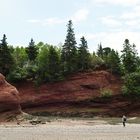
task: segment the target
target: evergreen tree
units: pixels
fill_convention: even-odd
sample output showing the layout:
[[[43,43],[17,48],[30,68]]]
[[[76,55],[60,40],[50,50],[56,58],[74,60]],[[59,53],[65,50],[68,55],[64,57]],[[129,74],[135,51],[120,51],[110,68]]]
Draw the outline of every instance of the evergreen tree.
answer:
[[[36,46],[34,41],[33,40],[32,38],[30,43],[29,41],[29,45],[26,49],[26,52],[30,61],[35,61],[36,58],[38,53],[38,48]]]
[[[67,31],[67,33],[64,45],[63,45],[61,54],[61,58],[63,66],[63,71],[67,73],[71,73],[76,71],[77,69],[77,50],[76,43],[77,45],[76,41],[73,26],[72,21],[71,19],[68,23],[67,28],[68,26]]]
[[[5,34],[4,33],[3,38],[1,41],[0,46],[0,72],[6,76],[8,75],[10,70],[12,67],[14,62],[11,51],[7,44],[8,44],[6,40],[7,39]]]
[[[123,46],[122,55],[121,56],[125,72],[128,73],[135,72],[138,66],[138,58],[136,48],[135,50],[136,46],[133,44],[134,45],[130,45],[129,41],[127,38],[124,42]]]
[[[97,54],[98,56],[103,59],[103,50],[101,42],[99,45],[98,43],[98,47]]]
[[[110,47],[106,47],[104,48],[103,49],[103,57],[106,58],[111,51],[111,48]]]
[[[33,40],[32,38],[30,43],[29,41],[29,44],[27,48],[26,46],[26,52],[28,57],[28,61],[26,67],[27,72],[28,74],[27,78],[31,80],[35,80],[36,79],[36,75],[38,68],[37,69],[37,64],[35,62],[36,59],[38,54],[38,48],[36,46],[34,41]]]
[[[111,48],[109,47],[105,47],[103,48],[102,49],[102,58],[104,62],[104,67],[105,69],[109,68],[109,64],[108,59],[109,55],[111,52]]]
[[[121,72],[121,67],[119,66],[121,66],[120,62],[120,58],[118,52],[117,52],[113,49],[112,49],[108,56],[108,64],[111,70],[111,72],[115,73],[116,74],[120,74]]]
[[[108,62],[108,55],[110,54],[111,50],[111,49],[112,48],[108,47],[103,48],[101,42],[98,46],[97,54],[98,56],[99,57],[103,59],[107,67],[107,62],[108,64],[107,60]]]
[[[48,71],[47,69],[49,76],[49,81],[57,81],[60,75],[60,58],[58,53],[55,47],[51,46],[49,47],[48,58]]]
[[[83,70],[81,71],[88,69],[89,68],[90,60],[90,55],[88,51],[88,47],[87,42],[83,36],[81,39],[81,43],[79,48],[78,51],[78,66],[79,70]]]

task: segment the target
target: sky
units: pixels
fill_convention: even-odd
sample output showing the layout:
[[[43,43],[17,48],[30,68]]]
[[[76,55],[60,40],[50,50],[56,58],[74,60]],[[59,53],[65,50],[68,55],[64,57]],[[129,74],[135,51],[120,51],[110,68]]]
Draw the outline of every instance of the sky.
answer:
[[[89,50],[92,52],[97,50],[98,44],[101,43],[103,47],[110,47],[116,50],[121,51],[123,48],[123,44],[125,39],[129,39],[131,44],[136,43],[136,48],[140,53],[140,0],[0,0],[0,38],[2,38],[3,34],[6,34],[8,44],[16,46],[28,46],[28,45],[32,37],[36,43],[42,41],[49,44],[56,45],[63,44],[66,36],[67,30],[67,24],[69,20],[72,20],[77,43],[79,46],[80,42],[80,39],[83,35],[85,37],[88,43]]]

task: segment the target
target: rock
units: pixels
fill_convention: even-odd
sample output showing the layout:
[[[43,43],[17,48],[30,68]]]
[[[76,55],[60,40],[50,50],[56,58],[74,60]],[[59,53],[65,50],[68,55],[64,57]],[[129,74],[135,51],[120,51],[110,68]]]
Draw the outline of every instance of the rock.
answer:
[[[12,116],[12,115],[16,116],[16,114],[20,114],[21,112],[20,101],[19,97],[19,93],[15,87],[10,84],[6,81],[4,76],[1,73],[0,75],[0,112],[1,114],[4,113],[8,114],[8,116],[6,115],[5,117]],[[10,113],[5,113],[8,112]]]

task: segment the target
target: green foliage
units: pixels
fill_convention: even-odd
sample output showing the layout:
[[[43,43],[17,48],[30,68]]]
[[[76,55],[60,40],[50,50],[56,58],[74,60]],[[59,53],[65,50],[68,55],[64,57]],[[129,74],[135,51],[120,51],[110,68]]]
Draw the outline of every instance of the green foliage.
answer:
[[[63,68],[63,72],[69,74],[67,73],[71,73],[77,71],[77,48],[76,43],[77,45],[76,41],[73,27],[72,27],[73,25],[71,19],[68,23],[67,28],[68,26],[67,31],[67,33],[64,45],[63,45],[61,53],[61,60]]]
[[[110,98],[112,95],[112,91],[113,90],[104,88],[100,90],[101,97],[106,98]]]
[[[67,25],[67,32],[65,41],[63,46],[60,43],[59,48],[54,46],[40,42],[36,45],[32,38],[27,48],[22,47],[13,47],[7,45],[7,39],[5,34],[4,34],[0,44],[0,72],[10,79],[12,81],[19,82],[17,81],[30,80],[37,82],[35,83],[49,82],[53,82],[62,80],[68,74],[74,73],[80,71],[85,71],[89,69],[98,70],[106,69],[111,71],[111,73],[120,74],[122,73],[125,74],[124,80],[123,93],[126,94],[139,94],[140,90],[138,83],[139,83],[140,59],[137,53],[135,44],[131,45],[130,44],[128,39],[126,39],[123,45],[122,55],[120,60],[118,52],[108,47],[103,48],[101,42],[98,46],[97,54],[90,54],[88,50],[88,44],[85,38],[83,37],[80,39],[81,43],[78,49],[75,37],[73,25],[71,19]],[[107,89],[103,89],[101,92],[102,96],[106,97],[111,95],[111,91]]]
[[[95,69],[100,67],[105,64],[104,63],[104,62],[102,58],[98,56],[94,53],[90,55],[90,68]]]
[[[18,47],[14,48],[14,49],[12,53],[14,60],[16,66],[15,67],[17,66],[22,67],[24,67],[26,64],[28,60],[28,58],[27,54],[25,50],[25,48],[21,47]]]
[[[106,58],[111,52],[111,48],[110,47],[106,47],[104,48],[103,49],[103,57]]]
[[[140,83],[139,85],[140,81],[140,72],[135,72],[133,73],[127,74],[123,77],[124,83],[124,87],[123,85],[122,91],[124,95],[140,95]]]
[[[112,49],[108,47],[103,48],[101,44],[101,42],[99,46],[98,44],[98,48],[97,53],[98,57],[99,57],[103,60],[104,64],[107,69],[110,69],[111,72],[117,74],[121,74],[121,62],[118,52],[113,49]]]
[[[0,46],[0,73],[4,74],[6,77],[8,75],[14,63],[13,57],[12,56],[12,52],[10,48],[7,44],[6,39],[7,39],[5,34],[4,33],[3,38],[1,41]]]
[[[15,83],[17,82],[24,81],[28,78],[27,77],[28,74],[26,66],[28,58],[26,52],[25,53],[25,48],[21,47],[15,47],[17,48],[13,48],[12,55],[14,59],[14,63],[12,68],[8,75],[7,74],[7,79],[12,82],[16,82]]]
[[[48,75],[49,77],[48,76],[49,81],[57,81],[59,79],[60,73],[60,58],[58,53],[55,47],[51,46],[49,47],[48,58],[48,71],[47,69],[48,73]]]
[[[7,77],[8,81],[16,83],[24,81],[26,81],[28,73],[27,72],[26,68],[23,68],[17,67],[11,71]]]
[[[101,42],[100,44],[98,44],[97,54],[98,56],[99,57],[103,59],[103,50]]]
[[[37,64],[32,63],[28,63],[25,67],[27,72],[27,79],[34,80],[36,79],[36,76],[38,68],[36,65]]]
[[[49,48],[48,50],[49,46],[48,44],[42,44],[44,45],[40,46],[39,55],[38,53],[37,62],[38,68],[36,78],[37,83],[40,83],[48,81],[47,80],[47,78],[46,78],[48,74],[47,72],[48,68],[48,58]]]
[[[81,43],[79,48],[78,51],[78,69],[81,71],[88,69],[90,66],[90,55],[88,51],[88,47],[87,42],[83,36],[81,39]]]
[[[138,59],[137,52],[135,48],[137,47],[133,44],[134,45],[130,45],[129,41],[127,38],[124,42],[122,53],[122,56],[121,56],[124,68],[124,73],[128,73],[135,72],[136,71],[138,67],[138,62],[139,64]]]
[[[36,79],[37,84],[38,83],[47,82],[51,82],[58,81],[62,79],[63,79],[63,75],[60,73],[62,73],[61,71],[60,54],[60,50],[55,47],[51,45],[46,44],[44,45],[40,48],[40,51],[37,59],[38,67]]]
[[[116,74],[121,74],[121,67],[120,58],[118,54],[118,52],[116,52],[112,49],[110,53],[108,55],[107,59],[107,63],[108,67],[112,70],[110,71]]]
[[[36,46],[34,41],[33,40],[32,38],[30,43],[29,41],[29,45],[26,49],[26,52],[30,61],[35,61],[36,58],[38,53],[38,48]]]

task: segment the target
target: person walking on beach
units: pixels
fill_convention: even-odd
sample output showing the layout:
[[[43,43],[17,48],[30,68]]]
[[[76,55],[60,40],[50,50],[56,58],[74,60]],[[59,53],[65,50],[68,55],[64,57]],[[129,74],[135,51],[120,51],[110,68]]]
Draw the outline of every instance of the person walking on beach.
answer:
[[[123,125],[125,128],[126,124],[125,124],[127,120],[127,119],[125,115],[123,115],[122,120]]]

